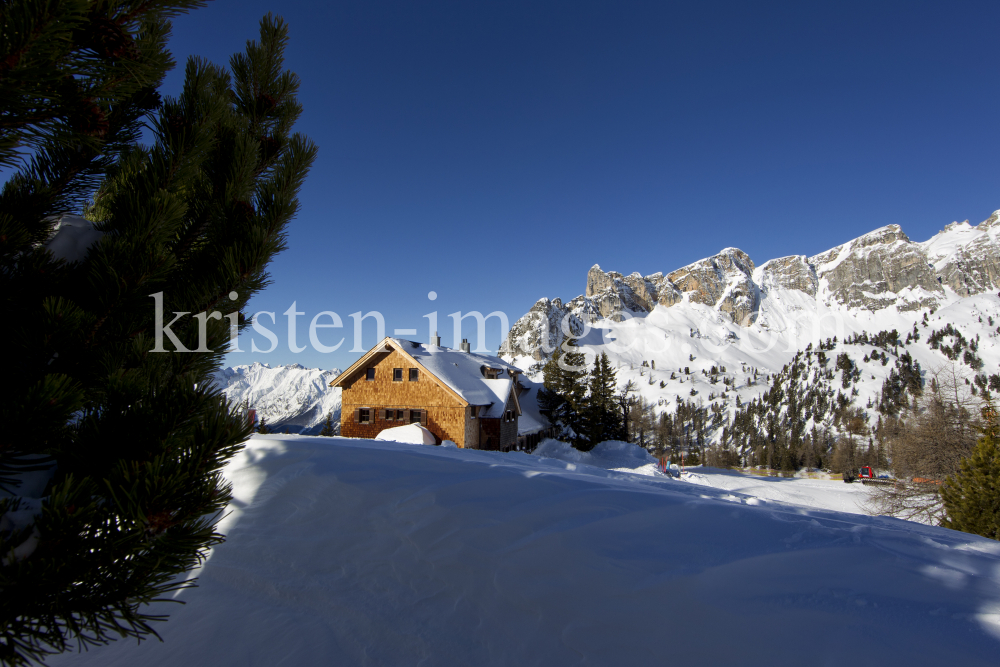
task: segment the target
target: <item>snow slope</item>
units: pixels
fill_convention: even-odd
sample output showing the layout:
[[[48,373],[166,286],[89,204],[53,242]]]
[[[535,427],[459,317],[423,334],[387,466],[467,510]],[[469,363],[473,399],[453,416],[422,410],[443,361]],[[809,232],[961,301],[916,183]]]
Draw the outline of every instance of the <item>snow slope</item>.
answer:
[[[681,474],[681,481],[721,490],[734,492],[739,495],[728,494],[724,499],[752,504],[772,502],[858,514],[864,514],[864,506],[871,488],[858,483],[847,484],[841,479],[812,479],[805,477],[777,477],[757,476],[724,469],[694,467]]]
[[[54,667],[285,665],[832,665],[996,665],[1000,649],[1000,543],[939,528],[770,502],[747,504],[739,492],[532,456],[333,438],[257,435],[224,471],[236,494],[222,527],[229,540],[215,549],[200,572],[200,587],[180,594],[186,606],[161,605],[172,619],[158,628],[166,642],[124,642],[50,660]]]
[[[338,424],[341,406],[340,389],[328,387],[329,383],[340,374],[340,369],[326,370],[306,368],[298,364],[275,366],[256,362],[249,365],[241,365],[220,370],[216,375],[215,382],[231,401],[241,405],[246,400],[251,408],[256,409],[258,418],[264,418],[272,429],[288,430],[293,433],[318,434],[323,427],[328,413],[332,413],[333,423]]]
[[[710,407],[714,404],[724,407],[728,418],[734,413],[738,396],[743,405],[769,388],[768,376],[778,372],[800,349],[835,336],[840,343],[827,353],[832,360],[843,351],[858,365],[861,372],[854,404],[864,408],[870,399],[877,402],[883,383],[894,368],[896,356],[889,353],[890,364],[862,360],[874,347],[870,345],[845,345],[843,340],[857,333],[898,330],[901,340],[916,327],[922,338],[899,348],[899,353],[908,352],[922,366],[926,383],[936,373],[955,366],[940,350],[932,349],[928,343],[930,333],[952,323],[970,340],[979,338],[978,351],[988,375],[1000,371],[1000,297],[994,293],[955,298],[932,314],[927,311],[899,312],[892,308],[873,312],[825,304],[793,290],[774,290],[762,306],[754,326],[742,328],[720,313],[702,304],[682,304],[668,308],[658,305],[651,313],[617,322],[603,318],[592,323],[580,342],[590,368],[596,355],[606,351],[616,369],[619,388],[631,379],[639,396],[657,406],[657,412],[674,410],[678,402],[690,400]],[[515,362],[532,371],[532,379],[541,381],[540,366],[530,357],[516,357]],[[976,373],[959,362],[956,370],[970,378]],[[877,411],[867,410],[872,426],[878,419]],[[711,441],[721,439],[721,426],[712,433]],[[713,367],[726,369],[715,376],[706,375]],[[730,388],[721,383],[724,377],[732,383]],[[928,312],[926,325],[921,317]]]
[[[745,504],[758,505],[769,502],[778,502],[788,505],[798,505],[805,508],[864,514],[864,505],[867,501],[869,488],[861,484],[845,484],[842,479],[813,479],[801,473],[795,477],[778,477],[760,476],[732,470],[698,466],[682,470],[675,464],[673,469],[679,483],[687,483],[730,492],[721,496],[724,500]],[[589,467],[655,477],[666,478],[659,470],[659,462],[644,449],[635,444],[612,441],[601,443],[588,452],[582,452],[563,442],[548,439],[541,442],[532,454],[573,464],[582,464]]]

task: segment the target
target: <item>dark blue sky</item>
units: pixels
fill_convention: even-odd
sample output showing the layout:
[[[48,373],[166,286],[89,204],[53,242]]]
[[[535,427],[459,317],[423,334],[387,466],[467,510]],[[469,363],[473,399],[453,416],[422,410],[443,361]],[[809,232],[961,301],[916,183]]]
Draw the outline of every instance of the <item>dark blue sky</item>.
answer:
[[[292,31],[286,65],[302,78],[300,127],[321,149],[302,194],[302,211],[290,230],[289,249],[273,263],[273,285],[250,305],[277,313],[280,345],[274,353],[230,355],[228,363],[271,362],[342,368],[354,360],[351,312],[379,310],[388,328],[417,328],[419,341],[427,339],[426,313],[437,310],[444,345],[452,344],[450,312],[504,310],[512,323],[541,296],[571,298],[585,291],[586,270],[593,264],[624,272],[668,272],[732,245],[745,250],[757,263],[788,254],[814,254],[885,224],[899,223],[913,240],[926,240],[953,219],[979,222],[1000,206],[998,173],[1000,64],[997,54],[998,2],[539,2],[326,2],[218,0],[175,21],[171,48],[180,64],[191,53],[222,63],[256,34],[259,17],[270,10],[286,18]],[[308,346],[307,323],[319,310],[335,310],[346,329],[320,332],[324,345],[348,336],[337,353],[289,353],[283,313],[295,300],[300,316],[298,344]],[[179,91],[180,67],[168,78],[167,93]],[[500,338],[493,323],[487,343],[495,350]],[[365,349],[375,342],[374,326],[366,326]]]

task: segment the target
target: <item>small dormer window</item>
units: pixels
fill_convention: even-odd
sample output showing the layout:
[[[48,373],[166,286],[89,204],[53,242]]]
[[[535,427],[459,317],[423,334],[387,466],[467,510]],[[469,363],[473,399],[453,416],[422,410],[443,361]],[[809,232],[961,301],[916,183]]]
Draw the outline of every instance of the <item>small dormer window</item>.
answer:
[[[369,381],[373,381],[375,378],[375,368],[367,368],[366,373],[366,380]]]

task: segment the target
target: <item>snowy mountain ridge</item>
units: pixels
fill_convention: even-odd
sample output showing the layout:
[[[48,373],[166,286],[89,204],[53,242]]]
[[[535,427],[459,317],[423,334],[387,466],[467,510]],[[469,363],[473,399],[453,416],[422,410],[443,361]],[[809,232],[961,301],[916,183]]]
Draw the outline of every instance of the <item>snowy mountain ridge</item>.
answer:
[[[265,419],[271,428],[281,431],[286,429],[291,433],[314,434],[321,430],[327,415],[331,413],[335,424],[339,421],[341,402],[339,389],[329,388],[329,383],[341,373],[339,369],[326,370],[307,368],[299,364],[281,365],[273,368],[265,363],[255,362],[248,365],[240,365],[220,370],[215,377],[216,384],[231,401],[240,404],[247,402],[249,406],[257,411],[258,418]]]
[[[812,257],[797,255],[773,259],[757,267],[745,252],[731,247],[667,274],[657,273],[647,276],[604,271],[596,264],[588,271],[586,293],[565,304],[559,299],[541,299],[515,323],[500,349],[501,356],[545,360],[564,335],[549,324],[566,319],[568,328],[578,333],[585,323],[602,319],[617,321],[650,313],[658,306],[669,308],[705,304],[742,328],[749,328],[770,311],[782,292],[798,292],[825,306],[846,311],[882,311],[907,312],[939,308],[960,298],[1000,288],[1000,210],[985,221],[973,227],[968,221],[952,223],[923,244],[911,241],[897,224],[887,225]]]
[[[543,297],[513,325],[499,352],[539,380],[542,365],[572,331],[591,365],[595,356],[606,351],[616,369],[619,387],[631,380],[639,397],[654,405],[656,414],[672,413],[685,403],[705,414],[705,438],[718,444],[741,406],[761,397],[796,354],[822,342],[829,361],[846,354],[853,370],[846,384],[834,377],[836,371],[812,357],[811,378],[820,379],[827,407],[805,418],[805,428],[830,426],[829,403],[843,400],[862,411],[872,427],[878,422],[883,386],[902,365],[919,364],[924,380],[949,366],[983,390],[1000,366],[1000,230],[1000,210],[978,226],[954,222],[925,243],[912,242],[897,224],[885,226],[815,256],[796,255],[774,259],[757,266],[744,252],[731,247],[665,275],[626,275],[594,266],[588,271],[586,293],[567,302]],[[874,350],[868,337],[895,330],[897,343]],[[955,326],[956,335],[943,333],[947,326]]]

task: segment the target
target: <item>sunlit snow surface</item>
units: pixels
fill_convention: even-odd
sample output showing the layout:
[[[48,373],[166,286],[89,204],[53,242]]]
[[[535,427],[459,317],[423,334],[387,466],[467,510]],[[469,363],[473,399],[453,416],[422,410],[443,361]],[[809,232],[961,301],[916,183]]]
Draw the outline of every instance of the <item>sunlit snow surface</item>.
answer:
[[[727,500],[751,505],[772,502],[800,505],[809,508],[832,510],[861,514],[869,489],[861,484],[846,484],[841,480],[757,476],[728,470],[699,467],[678,468],[675,463],[674,470],[678,473],[679,481],[720,490],[734,492],[718,496]],[[549,439],[542,442],[534,453],[540,457],[553,458],[572,463],[580,463],[608,470],[648,476],[660,476],[658,461],[643,448],[633,444],[621,442],[604,442],[588,452],[581,452],[565,443]]]
[[[660,476],[649,462],[617,446],[624,468],[610,471],[608,457],[572,462],[519,453],[505,454],[351,439],[257,435],[225,471],[236,492],[231,512],[221,525],[229,540],[214,551],[200,573],[200,587],[179,596],[189,604],[161,606],[172,618],[158,628],[166,642],[121,643],[51,660],[53,666],[388,665],[996,665],[1000,649],[1000,543],[943,529],[783,503],[781,497]],[[760,481],[779,490],[784,480]]]

